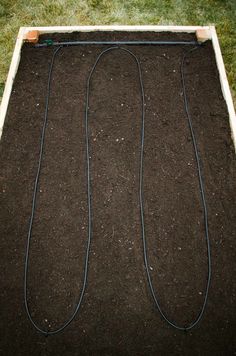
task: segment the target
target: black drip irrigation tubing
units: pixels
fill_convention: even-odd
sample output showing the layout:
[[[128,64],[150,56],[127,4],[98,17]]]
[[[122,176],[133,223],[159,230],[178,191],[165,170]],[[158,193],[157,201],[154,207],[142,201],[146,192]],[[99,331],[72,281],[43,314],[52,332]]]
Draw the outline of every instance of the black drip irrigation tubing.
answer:
[[[184,70],[184,66],[187,56],[200,47],[198,46],[192,48],[183,54],[180,71],[181,71],[181,80],[183,92],[184,104],[187,120],[192,140],[197,169],[200,192],[203,210],[204,219],[205,237],[207,249],[207,264],[208,268],[207,281],[203,301],[200,312],[197,316],[190,324],[183,326],[179,325],[168,318],[161,308],[160,302],[153,286],[151,275],[149,269],[149,262],[147,248],[145,228],[144,209],[143,178],[144,145],[145,131],[145,115],[144,88],[140,63],[136,55],[128,49],[123,47],[117,46],[110,47],[102,51],[98,56],[91,70],[87,80],[86,89],[85,122],[86,155],[87,169],[87,192],[88,214],[88,236],[84,263],[83,282],[78,301],[70,318],[61,326],[53,330],[45,330],[36,324],[31,314],[28,303],[28,279],[29,259],[30,245],[35,212],[38,187],[44,148],[45,134],[47,125],[52,74],[56,56],[63,46],[59,46],[54,50],[50,64],[47,85],[47,89],[44,118],[40,142],[40,149],[37,172],[34,184],[31,213],[28,232],[25,260],[24,273],[24,302],[27,315],[30,321],[37,331],[46,336],[57,334],[62,331],[72,322],[79,310],[83,299],[87,283],[90,247],[92,236],[92,201],[91,188],[90,165],[90,159],[89,126],[88,122],[89,110],[90,82],[97,65],[104,54],[114,50],[120,50],[125,52],[133,58],[138,70],[142,106],[141,119],[141,134],[140,157],[139,182],[139,190],[140,212],[144,263],[147,276],[148,285],[155,304],[159,312],[165,321],[172,327],[181,331],[187,331],[193,328],[199,323],[203,316],[207,303],[211,278],[211,255],[208,222],[208,216],[201,165],[195,134],[189,110],[188,100],[186,92],[186,88]]]
[[[41,47],[56,46],[67,46],[88,45],[115,45],[119,46],[126,45],[193,45],[198,46],[196,45],[201,45],[201,43],[196,41],[134,41],[136,40],[130,41],[71,41],[59,42],[49,39],[42,42],[44,43],[39,43],[35,44],[36,49],[37,48]]]

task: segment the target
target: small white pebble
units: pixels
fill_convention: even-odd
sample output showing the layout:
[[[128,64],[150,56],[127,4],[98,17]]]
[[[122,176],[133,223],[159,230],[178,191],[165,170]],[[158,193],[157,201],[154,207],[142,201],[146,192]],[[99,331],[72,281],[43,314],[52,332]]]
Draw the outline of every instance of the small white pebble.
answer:
[[[151,266],[149,266],[150,270],[153,270],[153,267]]]
[[[38,103],[36,104],[37,108],[40,104]]]
[[[121,102],[121,106],[124,106],[123,102],[122,104]]]
[[[117,137],[116,142],[119,142],[119,139]]]
[[[122,136],[121,140],[124,141],[124,138]]]

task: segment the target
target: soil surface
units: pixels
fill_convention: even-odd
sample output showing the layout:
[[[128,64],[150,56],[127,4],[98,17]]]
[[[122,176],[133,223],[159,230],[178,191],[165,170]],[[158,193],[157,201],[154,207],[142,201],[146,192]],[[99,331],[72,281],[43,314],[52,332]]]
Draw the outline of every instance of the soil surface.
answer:
[[[89,129],[91,149],[93,232],[89,264],[88,284],[81,308],[75,319],[65,331],[55,336],[45,338],[34,329],[26,316],[23,300],[23,276],[25,249],[31,208],[33,187],[38,162],[40,137],[43,122],[48,71],[53,51],[51,47],[37,49],[27,43],[23,46],[19,69],[14,83],[1,142],[1,219],[0,223],[1,245],[0,263],[1,283],[0,355],[43,355],[230,355],[235,354],[235,332],[236,292],[234,280],[236,272],[235,248],[236,194],[236,160],[230,133],[227,109],[222,94],[212,44],[208,42],[189,56],[185,68],[188,99],[202,164],[209,216],[209,226],[212,255],[212,280],[206,312],[200,324],[191,331],[186,333],[175,330],[164,321],[156,309],[148,287],[143,259],[138,191],[141,123],[141,102],[137,68],[131,56],[121,51],[112,51],[103,57],[92,78],[89,114]],[[180,68],[181,59],[186,47],[179,46],[127,46],[140,60],[144,84],[146,117],[144,167],[144,200],[147,242],[151,276],[163,309],[170,319],[184,326],[199,314],[203,300],[207,274],[207,259],[203,215],[193,148],[184,107]],[[87,236],[87,209],[84,113],[85,107],[86,79],[97,57],[105,46],[79,46],[62,48],[55,61],[43,160],[30,255],[29,276],[29,301],[34,319],[41,327],[52,328],[59,326],[70,316],[80,293]],[[195,36],[187,34],[97,32],[68,34],[50,37],[57,40],[78,39],[162,39],[192,40]]]

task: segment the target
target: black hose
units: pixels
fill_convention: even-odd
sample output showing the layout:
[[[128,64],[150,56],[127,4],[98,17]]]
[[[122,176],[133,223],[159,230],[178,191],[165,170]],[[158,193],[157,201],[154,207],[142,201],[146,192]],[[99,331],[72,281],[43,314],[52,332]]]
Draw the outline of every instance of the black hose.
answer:
[[[62,331],[72,322],[80,308],[84,294],[87,282],[88,268],[89,253],[91,240],[91,236],[89,233],[88,235],[84,265],[83,282],[78,301],[70,318],[61,326],[53,330],[45,330],[40,327],[36,323],[33,319],[28,304],[27,289],[29,259],[30,243],[31,242],[33,222],[35,213],[37,193],[42,161],[46,129],[48,117],[49,100],[50,96],[51,82],[52,75],[55,58],[58,53],[62,47],[58,47],[53,53],[52,59],[50,65],[47,85],[47,89],[45,109],[44,119],[40,143],[40,152],[39,156],[37,172],[35,180],[33,193],[32,206],[27,241],[25,261],[24,272],[24,302],[27,315],[30,321],[33,325],[38,331],[46,336],[50,335],[54,335]]]
[[[36,48],[52,46],[62,46],[69,47],[67,46],[96,45],[109,45],[109,46],[113,45],[117,46],[130,45],[166,45],[170,46],[174,45],[201,45],[201,43],[196,41],[144,41],[146,40],[140,41],[135,40],[131,41],[71,41],[59,42],[49,39],[47,40],[46,41],[42,43],[38,43],[34,45]]]
[[[203,303],[200,311],[196,318],[188,325],[184,326],[181,326],[174,322],[169,319],[160,306],[160,302],[157,296],[153,286],[152,280],[149,269],[148,255],[146,246],[145,223],[144,218],[143,195],[143,152],[144,132],[144,128],[142,135],[142,141],[141,145],[142,149],[141,155],[140,174],[140,205],[141,221],[142,229],[143,251],[145,267],[149,286],[151,294],[158,309],[161,315],[168,324],[177,329],[183,331],[187,331],[191,329],[199,323],[203,316],[206,306],[208,297],[211,278],[211,255],[208,226],[208,216],[206,200],[205,196],[203,180],[200,163],[200,157],[198,151],[195,134],[189,110],[188,102],[186,93],[186,89],[184,73],[184,68],[185,60],[188,54],[194,51],[200,47],[194,47],[184,54],[182,58],[181,65],[181,76],[184,100],[184,106],[188,122],[192,140],[197,169],[200,191],[204,215],[205,236],[207,248],[208,270],[207,281],[205,290]]]

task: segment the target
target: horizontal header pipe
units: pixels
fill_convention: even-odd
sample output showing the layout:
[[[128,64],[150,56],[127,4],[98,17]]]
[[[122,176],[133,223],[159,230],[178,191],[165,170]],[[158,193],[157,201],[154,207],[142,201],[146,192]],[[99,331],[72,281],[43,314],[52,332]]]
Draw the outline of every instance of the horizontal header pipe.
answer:
[[[39,47],[58,46],[67,46],[86,45],[200,45],[200,43],[196,41],[78,41],[58,42],[54,42],[50,39],[45,42],[46,43],[41,43],[35,44],[35,47]]]

